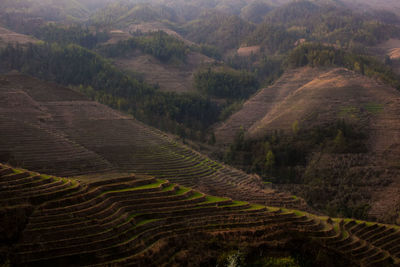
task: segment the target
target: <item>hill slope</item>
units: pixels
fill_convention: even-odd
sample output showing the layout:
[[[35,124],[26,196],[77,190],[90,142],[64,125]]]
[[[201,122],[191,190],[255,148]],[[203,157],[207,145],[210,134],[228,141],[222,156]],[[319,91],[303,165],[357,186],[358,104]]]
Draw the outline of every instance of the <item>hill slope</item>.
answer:
[[[223,165],[200,154],[177,142],[172,138],[139,122],[132,118],[92,101],[73,91],[50,83],[45,83],[27,76],[16,74],[9,74],[1,78],[0,89],[2,103],[0,111],[1,127],[0,154],[4,161],[37,170],[46,170],[48,174],[67,175],[81,175],[94,172],[101,173],[112,171],[131,172],[154,175],[159,178],[166,178],[181,185],[194,187],[204,192],[224,196],[230,196],[243,200],[250,200],[275,206],[282,206],[307,208],[302,201],[289,195],[265,188],[260,178]]]
[[[310,156],[304,175],[324,173],[324,181],[329,182],[336,188],[337,184],[346,179],[353,181],[370,202],[371,208],[369,213],[372,218],[395,220],[389,216],[395,216],[400,206],[399,191],[399,173],[396,166],[399,159],[400,129],[398,122],[400,118],[400,111],[399,107],[400,93],[391,87],[342,68],[316,69],[302,68],[288,71],[282,78],[273,85],[260,91],[243,105],[243,109],[235,114],[216,130],[217,143],[226,144],[233,141],[241,126],[247,138],[254,139],[262,138],[267,135],[282,131],[289,135],[295,134],[293,127],[306,131],[336,123],[342,119],[361,130],[367,137],[365,143],[369,152],[363,153],[344,154],[340,153],[322,154],[318,153]]]
[[[24,45],[30,43],[36,43],[39,41],[38,40],[30,36],[22,34],[16,33],[5,28],[1,27],[0,28],[0,48],[4,47],[8,44],[17,44]]]
[[[149,84],[158,84],[161,90],[167,92],[176,92],[178,93],[195,91],[194,84],[194,74],[201,66],[213,63],[214,60],[199,53],[191,52],[187,55],[186,61],[179,64],[172,64],[164,63],[152,56],[147,54],[141,53],[138,50],[134,55],[127,57],[114,59],[114,62],[117,67],[121,69],[131,71],[142,74],[145,81]]]

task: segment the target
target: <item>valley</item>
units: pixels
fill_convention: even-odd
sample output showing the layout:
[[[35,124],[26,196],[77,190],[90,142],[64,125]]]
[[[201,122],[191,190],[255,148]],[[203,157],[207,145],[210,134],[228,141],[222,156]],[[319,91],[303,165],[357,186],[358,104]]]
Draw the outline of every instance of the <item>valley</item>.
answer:
[[[72,1],[26,0],[3,0],[0,6],[0,266],[290,266],[400,266],[400,13],[397,1],[300,0],[76,0]]]

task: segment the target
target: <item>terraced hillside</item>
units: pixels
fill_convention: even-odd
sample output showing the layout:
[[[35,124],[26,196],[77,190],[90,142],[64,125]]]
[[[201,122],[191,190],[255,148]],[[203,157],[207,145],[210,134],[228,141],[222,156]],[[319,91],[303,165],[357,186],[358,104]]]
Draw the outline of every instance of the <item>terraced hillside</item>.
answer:
[[[400,234],[398,227],[350,220],[324,218],[301,212],[267,207],[204,194],[198,191],[168,181],[147,176],[131,175],[104,181],[85,183],[74,180],[49,176],[23,170],[14,169],[6,165],[0,165],[1,227],[0,259],[19,266],[136,266],[185,265],[196,266],[216,258],[225,250],[240,247],[263,247],[266,253],[272,249],[287,251],[299,249],[298,243],[305,244],[317,251],[325,251],[328,258],[342,264],[357,266],[393,266],[399,263],[400,252],[399,248]]]
[[[55,84],[45,83],[33,78],[18,74],[9,74],[1,78],[0,91],[2,105],[0,105],[0,154],[3,162],[10,162],[37,171],[45,171],[51,175],[74,176],[92,173],[123,172],[130,172],[153,175],[160,179],[167,179],[174,183],[194,188],[203,192],[224,197],[230,197],[244,201],[251,201],[272,206],[281,206],[308,209],[303,201],[288,194],[277,192],[264,186],[260,177],[247,174],[214,161],[194,151],[163,133],[149,127],[128,116],[124,115],[96,102],[87,100],[84,96],[69,89],[59,87]]]

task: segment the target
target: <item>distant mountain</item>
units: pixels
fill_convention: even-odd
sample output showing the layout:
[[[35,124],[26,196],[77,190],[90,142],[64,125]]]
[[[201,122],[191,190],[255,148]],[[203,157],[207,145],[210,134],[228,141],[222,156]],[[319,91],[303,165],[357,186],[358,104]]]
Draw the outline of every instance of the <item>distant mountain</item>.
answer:
[[[165,6],[160,5],[144,4],[146,3],[136,4],[129,1],[118,1],[120,2],[111,3],[104,8],[99,10],[94,14],[90,18],[90,23],[100,26],[114,26],[112,27],[120,26],[118,27],[128,26],[131,24],[139,24],[145,22],[164,21],[164,20],[172,22],[180,21],[174,10]]]
[[[238,48],[248,35],[255,29],[254,25],[236,16],[226,14],[216,11],[204,11],[198,19],[190,22],[183,26],[182,34],[186,38],[197,43],[205,43],[219,47],[222,51],[226,51],[227,49]]]

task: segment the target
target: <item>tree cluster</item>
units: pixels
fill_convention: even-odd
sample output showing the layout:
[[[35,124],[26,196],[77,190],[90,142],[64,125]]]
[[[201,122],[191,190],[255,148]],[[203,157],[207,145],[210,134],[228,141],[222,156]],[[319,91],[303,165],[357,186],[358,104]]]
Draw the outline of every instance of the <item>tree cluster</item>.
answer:
[[[34,36],[39,39],[48,42],[54,42],[65,45],[70,44],[77,44],[81,46],[86,48],[91,49],[95,48],[98,44],[105,42],[110,38],[109,34],[103,31],[90,31],[86,26],[85,28],[79,25],[69,26],[58,26],[55,24],[49,24],[35,29],[33,33]]]
[[[195,87],[202,92],[207,95],[219,98],[240,99],[246,99],[252,94],[257,91],[259,85],[255,76],[247,72],[242,71],[226,70],[225,69],[219,70],[213,70],[209,67],[208,69],[199,71],[195,75]]]
[[[120,57],[128,55],[138,49],[145,53],[152,55],[162,61],[166,62],[174,58],[183,61],[185,60],[189,48],[185,44],[184,42],[174,37],[169,35],[162,31],[158,31],[147,34],[136,33],[136,36],[124,41],[121,41],[116,44],[107,45],[100,50],[102,54],[108,57]]]
[[[381,79],[383,81],[400,90],[400,83],[397,76],[390,67],[382,63],[376,59],[370,56],[354,54],[334,47],[320,44],[306,43],[296,48],[289,54],[287,62],[289,66],[293,67],[310,66],[314,67],[329,66],[341,66],[358,72],[369,77]]]

